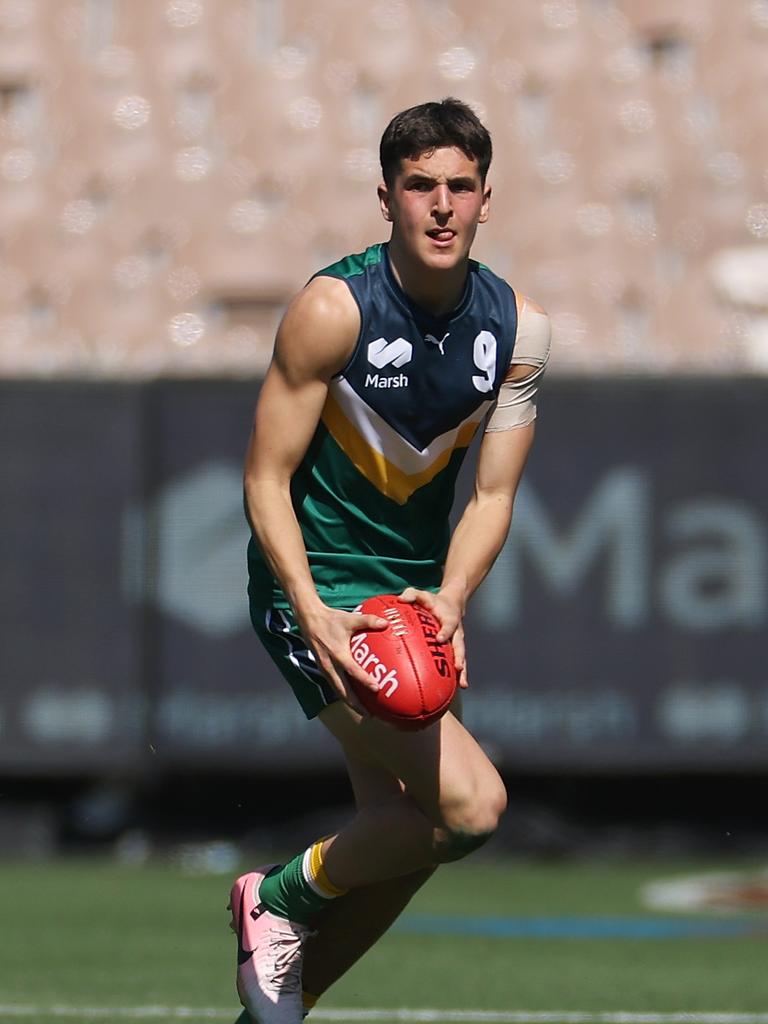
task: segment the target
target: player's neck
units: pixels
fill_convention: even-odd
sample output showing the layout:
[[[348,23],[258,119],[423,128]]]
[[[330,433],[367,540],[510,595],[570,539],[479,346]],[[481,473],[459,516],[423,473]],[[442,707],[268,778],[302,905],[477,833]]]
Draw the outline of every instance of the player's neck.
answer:
[[[460,303],[464,293],[469,266],[468,259],[448,270],[426,268],[401,249],[393,238],[388,247],[390,266],[397,282],[406,295],[421,308],[436,316],[441,316],[454,310]]]

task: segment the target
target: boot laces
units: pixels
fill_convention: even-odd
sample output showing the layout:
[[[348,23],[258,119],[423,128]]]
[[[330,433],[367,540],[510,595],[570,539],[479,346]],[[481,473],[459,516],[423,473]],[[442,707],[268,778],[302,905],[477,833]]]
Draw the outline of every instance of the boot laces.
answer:
[[[283,925],[275,925],[270,929],[268,942],[272,955],[273,968],[270,980],[273,986],[286,994],[300,993],[302,986],[303,945],[306,939],[315,933],[306,927],[292,922],[287,922]]]

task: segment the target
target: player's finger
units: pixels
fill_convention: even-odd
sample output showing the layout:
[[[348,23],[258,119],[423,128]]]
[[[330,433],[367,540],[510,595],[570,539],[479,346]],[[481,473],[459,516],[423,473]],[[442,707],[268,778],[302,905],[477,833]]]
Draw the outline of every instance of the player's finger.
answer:
[[[452,642],[455,664],[460,687],[464,689],[469,687],[466,662],[466,651],[463,630],[459,628],[453,635]]]
[[[467,670],[466,659],[461,664],[456,666],[457,670],[457,680],[459,688],[466,689],[470,686]]]
[[[436,639],[438,643],[445,643],[451,641],[459,624],[448,619],[442,621],[440,629],[437,634]]]
[[[388,620],[380,616],[365,614],[353,614],[349,620],[354,632],[358,632],[366,630],[382,630],[387,628],[390,624]]]
[[[436,609],[435,613],[440,622],[440,628],[436,638],[439,643],[445,643],[453,639],[457,631],[461,629],[461,622],[457,615],[446,615],[440,616]]]
[[[374,692],[378,692],[379,686],[371,675],[365,672],[351,656],[347,657],[342,655],[334,655],[335,664],[341,672],[351,677],[362,686]]]
[[[419,590],[412,587],[407,587],[398,598],[406,603],[419,603],[428,609],[438,620],[440,628],[436,638],[439,643],[445,643],[450,639],[458,625],[459,619],[454,616],[447,617],[444,612],[444,606],[438,599],[437,595],[430,591]]]
[[[358,701],[346,677],[344,670],[339,671],[331,657],[322,659],[321,666],[324,672],[329,679],[341,698],[347,703],[363,717],[367,716],[367,712]]]
[[[431,610],[435,605],[435,596],[432,592],[422,590],[412,587],[407,587],[399,596],[399,600],[408,603],[419,603]]]
[[[332,659],[327,656],[318,656],[317,660],[321,669],[341,697],[346,700],[347,699],[348,687],[345,682],[336,669]]]

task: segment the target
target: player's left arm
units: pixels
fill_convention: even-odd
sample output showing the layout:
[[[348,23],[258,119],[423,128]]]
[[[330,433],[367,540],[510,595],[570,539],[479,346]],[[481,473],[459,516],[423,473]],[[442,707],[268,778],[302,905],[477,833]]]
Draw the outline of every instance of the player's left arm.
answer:
[[[468,601],[490,570],[504,543],[511,523],[514,500],[534,438],[538,386],[548,361],[550,338],[549,320],[543,310],[529,299],[518,297],[519,330],[513,358],[495,406],[489,415],[479,454],[474,491],[453,534],[447,556],[440,591],[436,594],[409,588],[403,595],[405,600],[417,601],[429,607],[441,622],[440,641],[452,639],[461,686],[467,687],[464,641],[462,623]]]

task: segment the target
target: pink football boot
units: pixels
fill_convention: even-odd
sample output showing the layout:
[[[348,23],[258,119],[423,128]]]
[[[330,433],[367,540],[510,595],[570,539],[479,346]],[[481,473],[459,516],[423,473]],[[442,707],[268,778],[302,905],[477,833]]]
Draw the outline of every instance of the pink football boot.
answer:
[[[301,1024],[303,1015],[301,974],[304,942],[312,933],[311,929],[273,914],[259,902],[259,890],[262,880],[276,865],[267,865],[239,877],[231,888],[229,908],[232,912],[231,927],[238,939],[237,964],[237,990],[241,1003],[258,1024]]]

